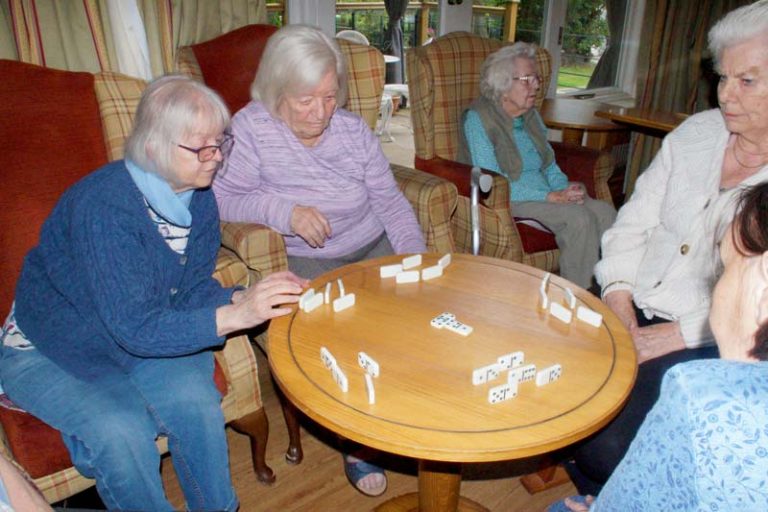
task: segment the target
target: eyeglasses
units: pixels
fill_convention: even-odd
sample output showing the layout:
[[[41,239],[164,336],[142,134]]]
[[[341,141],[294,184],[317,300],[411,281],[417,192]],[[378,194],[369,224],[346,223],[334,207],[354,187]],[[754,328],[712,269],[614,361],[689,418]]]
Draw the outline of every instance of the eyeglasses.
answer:
[[[209,145],[197,148],[192,148],[178,143],[177,146],[196,154],[199,162],[204,163],[214,159],[217,151],[220,151],[224,158],[228,157],[233,147],[235,141],[231,134],[225,133],[222,141],[217,145]]]
[[[532,74],[530,75],[526,75],[522,76],[512,77],[512,80],[519,81],[524,83],[529,86],[536,84],[540,84],[541,80],[541,76],[537,74]]]

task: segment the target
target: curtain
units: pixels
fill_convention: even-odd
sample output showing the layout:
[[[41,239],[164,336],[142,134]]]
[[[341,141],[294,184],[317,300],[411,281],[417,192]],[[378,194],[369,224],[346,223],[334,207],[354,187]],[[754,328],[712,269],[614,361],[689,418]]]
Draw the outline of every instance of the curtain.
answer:
[[[606,16],[609,32],[609,38],[607,42],[607,46],[603,54],[600,58],[595,68],[586,89],[614,86],[621,51],[622,35],[626,13],[627,4],[626,0],[605,0]]]
[[[146,79],[174,71],[175,48],[204,41],[251,23],[267,23],[266,0],[107,0],[0,0],[0,58],[7,58],[58,69],[93,72],[104,71],[117,71]]]
[[[389,41],[388,48],[384,48],[391,54],[399,58],[400,60],[388,66],[386,83],[404,83],[404,61],[403,40],[402,21],[408,6],[408,0],[384,0],[385,8],[389,19],[385,36],[385,41]],[[388,71],[391,66],[392,72]]]
[[[711,60],[707,47],[707,39],[710,28],[726,13],[738,7],[752,3],[752,0],[701,0],[697,2],[686,0],[647,0],[645,10],[638,62],[638,95],[637,108],[691,114],[717,106],[712,101],[711,91],[716,87],[707,71]],[[631,193],[634,177],[648,166],[661,144],[661,140],[655,137],[634,135],[627,193]]]
[[[10,35],[0,37],[0,56],[52,68],[94,72],[105,70],[117,71],[117,62],[115,48],[106,37],[111,31],[107,9],[107,0],[62,1],[57,0],[2,0],[2,20]]]

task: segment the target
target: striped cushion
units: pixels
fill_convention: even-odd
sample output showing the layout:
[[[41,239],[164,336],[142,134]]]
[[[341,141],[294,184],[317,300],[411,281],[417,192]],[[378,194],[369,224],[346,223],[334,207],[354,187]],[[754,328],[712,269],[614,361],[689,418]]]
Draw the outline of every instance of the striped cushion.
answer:
[[[380,51],[374,47],[358,44],[342,39],[336,39],[342,52],[346,58],[348,78],[347,76],[348,98],[344,108],[361,116],[373,131],[376,127],[385,81],[385,67],[384,58]]]
[[[94,75],[95,81],[94,85],[101,115],[103,134],[105,140],[110,161],[117,160],[123,158],[125,140],[130,133],[135,113],[143,91],[146,86],[146,82],[142,80],[117,73],[109,72],[101,72]]]

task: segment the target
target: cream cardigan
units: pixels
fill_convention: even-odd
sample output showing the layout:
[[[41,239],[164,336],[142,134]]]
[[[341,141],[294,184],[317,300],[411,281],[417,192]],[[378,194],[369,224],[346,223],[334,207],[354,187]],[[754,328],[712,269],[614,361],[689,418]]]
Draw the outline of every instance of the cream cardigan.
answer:
[[[736,187],[722,192],[719,188],[722,166],[729,135],[720,111],[716,109],[693,115],[667,136],[652,163],[638,179],[632,197],[620,210],[615,224],[602,236],[602,260],[594,267],[597,280],[606,293],[623,289],[632,291],[634,302],[649,317],[654,315],[679,322],[686,345],[690,348],[714,343],[708,320],[711,293],[720,271],[718,243],[734,214],[735,202],[741,189],[768,179],[768,165]]]

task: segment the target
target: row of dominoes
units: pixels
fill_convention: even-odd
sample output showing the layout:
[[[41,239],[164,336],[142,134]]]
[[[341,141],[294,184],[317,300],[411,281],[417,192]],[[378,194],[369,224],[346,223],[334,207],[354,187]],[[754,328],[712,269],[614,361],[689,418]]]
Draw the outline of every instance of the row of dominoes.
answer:
[[[420,271],[411,269],[422,265],[422,254],[417,254],[403,259],[402,263],[398,264],[388,265],[380,267],[380,278],[387,278],[395,277],[396,283],[414,283],[420,280],[427,281],[442,276],[444,270],[451,262],[451,255],[447,254],[441,258],[436,265],[425,268]]]
[[[539,292],[540,292],[541,304],[543,309],[549,309],[550,314],[559,320],[567,324],[571,323],[573,315],[573,311],[576,310],[576,318],[595,327],[600,327],[602,320],[602,315],[593,310],[584,306],[577,306],[577,301],[575,295],[571,289],[566,287],[565,291],[568,308],[557,302],[550,302],[548,295],[548,286],[551,273],[546,273],[541,282]]]
[[[507,383],[489,389],[488,401],[493,404],[516,397],[518,393],[518,384],[535,379],[537,386],[543,386],[560,378],[562,371],[562,367],[559,363],[538,371],[535,364],[524,365],[524,354],[521,350],[500,356],[495,363],[473,370],[472,379],[473,385],[479,385],[494,380],[499,377],[502,371],[509,369]]]
[[[455,315],[451,313],[444,312],[434,318],[430,321],[430,325],[435,328],[440,329],[446,328],[447,329],[463,336],[468,336],[473,331],[472,327],[456,320]]]
[[[358,352],[358,364],[365,371],[364,376],[367,395],[369,404],[375,404],[375,390],[373,378],[379,376],[380,370],[379,364],[372,358],[364,352]],[[336,360],[329,350],[324,346],[320,348],[320,357],[324,366],[331,371],[334,380],[340,388],[342,392],[346,393],[349,389],[349,385],[347,377],[339,366]]]
[[[311,312],[324,304],[331,304],[331,299],[332,283],[330,280],[326,285],[323,293],[318,293],[313,289],[309,289],[302,294],[299,299],[299,308],[307,313]],[[346,294],[343,282],[340,278],[337,281],[339,292],[339,297],[332,301],[333,308],[335,312],[339,312],[351,307],[355,304],[355,293]]]

